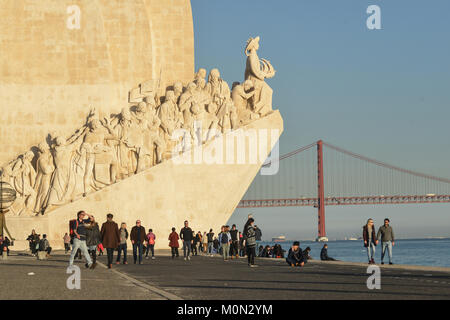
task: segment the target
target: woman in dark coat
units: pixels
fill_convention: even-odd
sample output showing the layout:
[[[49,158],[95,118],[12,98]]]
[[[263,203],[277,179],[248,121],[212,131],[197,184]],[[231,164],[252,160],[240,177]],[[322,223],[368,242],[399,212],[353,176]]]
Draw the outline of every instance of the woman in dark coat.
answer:
[[[90,218],[91,222],[90,223],[85,225],[86,229],[86,244],[88,248],[88,250],[92,258],[93,262],[96,262],[97,252],[96,252],[98,243],[101,243],[102,237],[101,239],[101,234],[100,232],[98,223],[94,220],[94,217]]]
[[[179,247],[179,237],[176,231],[174,230],[176,230],[173,226],[172,231],[172,233],[170,234],[168,238],[169,242],[169,247],[171,248],[172,258],[172,260],[175,256],[178,257],[179,257],[178,249]]]
[[[107,221],[102,225],[101,230],[102,241],[103,247],[105,247],[107,251],[108,261],[108,268],[112,268],[113,255],[114,249],[116,249],[120,242],[120,235],[118,225],[113,220],[113,215],[108,213],[107,217]]]
[[[375,257],[375,248],[378,242],[375,232],[375,227],[373,221],[373,219],[368,219],[366,224],[363,228],[363,232],[364,246],[365,247],[367,248],[367,252],[369,264],[375,264],[374,255]]]

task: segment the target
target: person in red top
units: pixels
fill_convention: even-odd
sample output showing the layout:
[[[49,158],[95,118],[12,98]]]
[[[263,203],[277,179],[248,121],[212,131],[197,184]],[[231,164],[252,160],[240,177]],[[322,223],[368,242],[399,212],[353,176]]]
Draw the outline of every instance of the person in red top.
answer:
[[[153,234],[152,229],[148,229],[150,230],[146,236],[147,245],[146,254],[145,256],[147,260],[149,251],[151,251],[153,260],[155,259],[154,254],[154,248],[156,237],[154,233]]]
[[[172,260],[175,256],[178,257],[179,257],[179,251],[178,253],[179,243],[179,237],[176,231],[175,227],[172,228],[172,233],[170,234],[168,238],[169,242],[169,247],[171,247],[172,256]]]

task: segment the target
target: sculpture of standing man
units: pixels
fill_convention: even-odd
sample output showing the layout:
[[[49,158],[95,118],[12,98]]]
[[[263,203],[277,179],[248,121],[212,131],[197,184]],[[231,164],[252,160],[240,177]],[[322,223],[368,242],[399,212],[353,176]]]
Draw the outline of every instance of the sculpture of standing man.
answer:
[[[250,80],[254,83],[255,93],[253,99],[253,111],[257,113],[262,117],[266,115],[272,111],[272,98],[273,90],[269,87],[265,81],[265,78],[272,78],[275,74],[275,70],[268,60],[262,59],[260,60],[257,54],[257,50],[259,49],[259,43],[260,37],[250,38],[247,42],[245,53],[247,57],[245,75],[245,80]]]

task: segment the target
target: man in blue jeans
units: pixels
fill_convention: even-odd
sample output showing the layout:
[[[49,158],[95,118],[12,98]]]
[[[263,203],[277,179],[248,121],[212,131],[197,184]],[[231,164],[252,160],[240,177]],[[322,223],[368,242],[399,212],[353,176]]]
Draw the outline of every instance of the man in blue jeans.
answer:
[[[384,225],[379,228],[377,235],[377,239],[381,238],[382,246],[381,260],[381,264],[384,264],[383,260],[385,255],[386,249],[388,250],[389,258],[389,264],[391,265],[393,264],[392,259],[392,248],[394,245],[394,234],[393,229],[390,225],[390,221],[387,217],[384,221]]]
[[[184,221],[184,228],[181,229],[180,234],[180,238],[183,242],[183,246],[184,260],[190,260],[191,247],[193,242],[193,233],[192,229],[188,226],[188,221]],[[187,255],[186,253],[187,250]]]
[[[73,234],[74,234],[72,250],[69,261],[69,266],[73,265],[75,254],[79,248],[87,260],[86,266],[89,268],[94,269],[97,264],[92,262],[86,243],[86,235],[87,233],[85,224],[89,223],[92,216],[88,214],[83,211],[79,211],[77,214],[77,219],[73,228]],[[85,216],[88,216],[88,219],[84,219]]]
[[[140,265],[142,263],[143,255],[143,245],[145,241],[146,237],[146,232],[145,228],[141,225],[141,221],[137,220],[135,225],[132,229],[130,234],[130,238],[133,246],[133,252],[134,264],[136,264],[138,256],[137,255],[137,250],[139,250],[139,258],[138,260]]]

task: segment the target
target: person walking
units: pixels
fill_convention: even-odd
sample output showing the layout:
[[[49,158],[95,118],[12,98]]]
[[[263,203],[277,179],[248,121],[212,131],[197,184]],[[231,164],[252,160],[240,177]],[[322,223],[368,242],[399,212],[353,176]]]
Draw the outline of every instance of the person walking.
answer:
[[[190,254],[192,249],[193,237],[193,233],[192,229],[188,226],[188,220],[184,221],[184,227],[181,229],[180,233],[180,237],[183,242],[183,248],[184,260],[190,260]]]
[[[230,244],[232,243],[231,236],[229,232],[229,230],[227,226],[225,226],[224,225],[223,230],[219,235],[219,243],[221,244],[222,248],[222,253],[224,261],[228,261],[230,250]]]
[[[207,255],[208,253],[211,257],[213,256],[214,244],[214,234],[213,229],[210,229],[209,233],[207,235],[207,240],[208,246]]]
[[[128,264],[127,261],[127,240],[129,236],[127,229],[126,223],[122,222],[119,230],[120,236],[120,242],[118,248],[118,252],[117,257],[116,264],[120,264],[121,253],[123,252],[123,264]]]
[[[392,259],[392,252],[394,244],[394,233],[393,229],[390,225],[390,221],[387,217],[384,220],[384,225],[379,228],[377,235],[377,240],[381,240],[382,247],[381,258],[381,262],[382,266],[384,264],[384,260],[386,249],[388,249],[389,260],[389,264],[391,265],[393,264]]]
[[[244,241],[244,237],[242,233],[243,232],[239,232],[239,256],[241,257],[245,257],[245,250]]]
[[[107,260],[109,270],[112,268],[113,256],[114,250],[119,246],[120,240],[120,234],[119,229],[117,223],[113,221],[113,214],[108,213],[106,222],[102,224],[101,230],[102,242],[104,248],[106,248],[107,254]]]
[[[71,239],[69,235],[67,234],[69,233],[65,233],[64,237],[63,237],[65,252],[66,255],[67,253],[70,249],[70,243]]]
[[[207,255],[208,253],[208,237],[206,232],[206,230],[203,234],[202,238],[203,254]]]
[[[230,254],[232,260],[234,255],[237,260],[239,257],[239,232],[235,224],[234,225],[233,223],[232,228],[229,232],[230,233],[232,242],[231,243],[231,247]]]
[[[198,245],[197,251],[200,252],[198,253],[203,252],[202,237],[201,231],[198,231],[196,235],[197,247]]]
[[[169,242],[169,247],[171,248],[172,258],[173,260],[175,257],[179,257],[179,251],[178,253],[179,243],[179,237],[176,231],[175,227],[172,227],[172,231],[169,236],[168,238]]]
[[[97,255],[97,247],[100,242],[101,244],[101,236],[98,223],[95,220],[94,216],[91,216],[90,220],[91,220],[89,224],[86,224],[86,244],[88,248],[88,252],[90,253],[93,262],[96,263]]]
[[[87,233],[86,228],[86,224],[90,223],[92,216],[88,214],[83,211],[79,211],[77,214],[77,218],[74,222],[71,227],[71,234],[73,234],[73,245],[71,254],[69,260],[69,266],[73,266],[74,258],[79,248],[84,255],[87,262],[86,265],[89,268],[93,269],[96,267],[96,263],[93,262],[89,254],[88,249],[86,243],[86,235]],[[83,219],[86,215],[89,219]]]
[[[154,248],[155,244],[156,236],[153,232],[152,229],[149,229],[149,232],[146,236],[147,244],[146,257],[148,260],[148,254],[150,250],[152,255],[151,257],[154,261],[155,258],[154,253]]]
[[[192,256],[196,256],[198,255],[197,244],[198,246],[198,241],[199,239],[197,237],[197,233],[196,235],[194,230],[193,233],[193,239],[191,248],[192,250]]]
[[[378,243],[378,241],[375,234],[375,228],[374,223],[372,218],[368,219],[366,224],[363,228],[363,234],[364,246],[366,247],[369,264],[375,264],[374,255],[375,257],[375,250],[376,246]]]
[[[254,220],[253,218],[249,218],[248,223],[248,225],[246,229],[245,241],[246,251],[248,258],[248,265],[251,267],[258,267],[254,263],[256,252],[255,253],[256,243],[256,234],[254,224]]]
[[[137,220],[135,225],[131,230],[130,237],[133,247],[133,253],[134,265],[138,261],[139,264],[142,264],[143,254],[143,245],[145,241],[146,237],[145,228],[141,225],[141,221]]]

